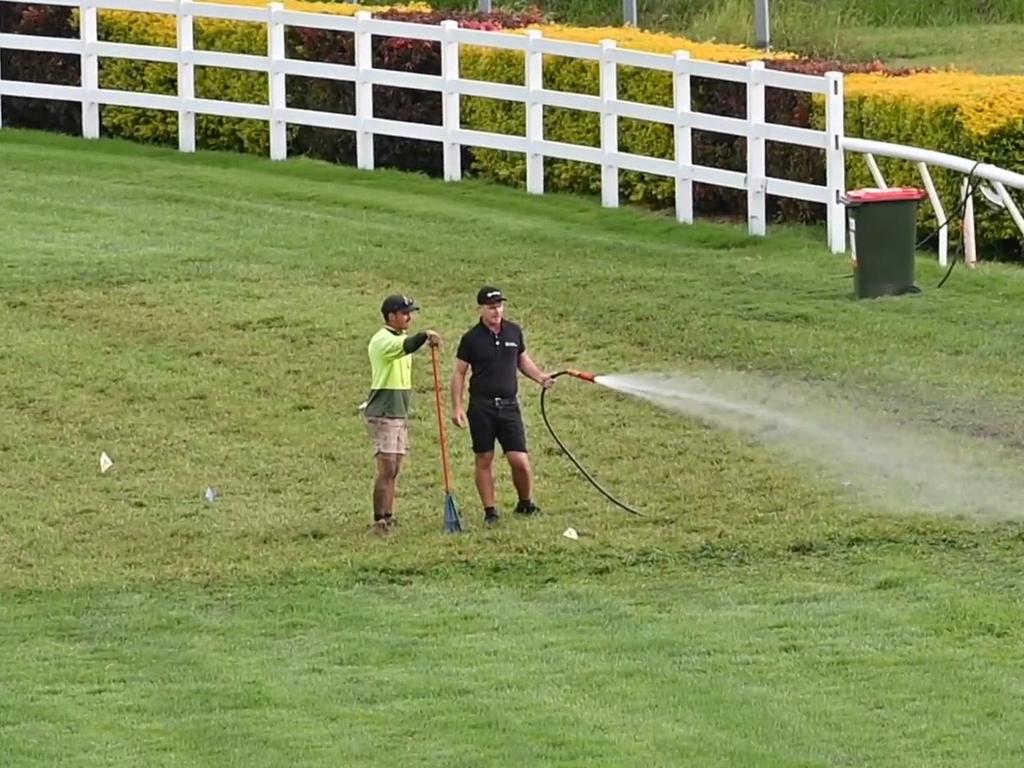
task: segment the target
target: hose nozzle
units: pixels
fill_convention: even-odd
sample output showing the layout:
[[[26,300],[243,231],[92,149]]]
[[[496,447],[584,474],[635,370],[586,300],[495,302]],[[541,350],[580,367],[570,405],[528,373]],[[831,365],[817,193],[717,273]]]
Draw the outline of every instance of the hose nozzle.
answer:
[[[593,383],[595,380],[595,374],[587,372],[570,369],[566,371],[567,374],[579,379]]]

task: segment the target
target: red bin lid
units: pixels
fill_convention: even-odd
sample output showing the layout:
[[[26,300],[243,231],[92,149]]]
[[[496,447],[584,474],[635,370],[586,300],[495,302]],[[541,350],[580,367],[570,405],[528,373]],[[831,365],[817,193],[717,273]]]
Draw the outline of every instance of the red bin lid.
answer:
[[[880,202],[891,201],[920,200],[927,196],[926,191],[913,187],[897,187],[888,189],[870,188],[848,191],[846,197],[849,201],[860,202]]]

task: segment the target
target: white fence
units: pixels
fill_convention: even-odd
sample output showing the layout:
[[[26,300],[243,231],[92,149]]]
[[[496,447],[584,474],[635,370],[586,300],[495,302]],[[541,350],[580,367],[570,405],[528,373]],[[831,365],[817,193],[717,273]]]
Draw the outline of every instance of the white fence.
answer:
[[[195,120],[197,113],[268,121],[271,159],[286,158],[288,124],[354,131],[358,168],[373,168],[375,135],[396,136],[442,143],[445,180],[460,180],[462,145],[524,153],[527,192],[543,194],[545,158],[581,161],[600,166],[602,205],[619,205],[619,171],[632,170],[674,179],[677,220],[690,224],[694,219],[693,184],[700,183],[746,191],[749,232],[765,235],[767,195],[819,203],[826,206],[829,248],[838,254],[846,247],[844,152],[863,154],[877,186],[887,186],[874,156],[897,158],[916,164],[939,222],[947,216],[927,166],[944,167],[986,183],[980,190],[988,204],[1007,211],[1024,235],[1024,217],[1007,189],[1024,190],[1024,176],[944,153],[844,136],[843,79],[839,72],[820,77],[768,70],[761,61],[741,66],[693,60],[682,50],[670,56],[620,49],[610,39],[596,45],[547,39],[537,30],[516,34],[461,29],[452,20],[433,26],[375,19],[364,11],[352,17],[287,11],[277,2],[262,8],[171,0],[47,0],[46,4],[78,8],[80,36],[74,39],[0,33],[0,49],[61,53],[81,56],[81,85],[56,85],[5,80],[0,71],[0,96],[63,100],[81,103],[83,136],[94,139],[100,135],[100,104],[176,111],[181,152],[196,150]],[[176,48],[104,42],[98,38],[98,9],[170,14],[177,19]],[[177,64],[177,96],[99,88],[99,61],[103,57]],[[194,50],[195,18],[227,19],[264,24],[268,33],[265,56]],[[217,67],[266,73],[269,97],[264,105],[195,98],[195,66]],[[441,53],[440,76],[373,68],[371,42],[373,35],[438,41]],[[439,126],[374,118],[373,85],[440,92],[443,118]],[[355,83],[355,114],[312,111],[287,107],[286,78],[290,74]],[[288,59],[284,32],[291,26],[348,32],[354,34],[354,65]],[[525,105],[524,136],[471,131],[460,124],[460,100],[464,95],[516,101]],[[765,121],[765,89],[769,87],[815,93],[825,97],[825,131],[774,124]],[[460,48],[466,45],[523,51],[524,86],[462,78],[459,65]],[[825,153],[826,183],[822,186],[771,177],[766,173],[766,140],[817,148]],[[672,160],[629,154],[618,149],[618,121],[621,117],[662,123],[674,128],[674,156]],[[554,55],[596,61],[600,73],[598,96],[572,93],[543,88],[544,55]],[[691,80],[694,76],[744,84],[747,95],[745,120],[691,110]],[[600,114],[600,146],[594,147],[554,141],[544,137],[543,110],[546,105]],[[673,77],[673,105],[669,107],[618,99],[618,67],[622,65],[665,71]],[[692,130],[735,135],[747,139],[745,173],[693,164]],[[974,264],[974,199],[965,181],[956,208],[961,211],[966,262]],[[948,226],[939,231],[939,263],[948,263]]]
[[[693,222],[693,184],[701,183],[747,191],[749,232],[765,235],[767,194],[826,205],[829,245],[834,252],[845,251],[843,135],[843,80],[838,72],[822,77],[767,70],[761,61],[742,66],[692,60],[686,52],[665,55],[619,49],[612,40],[593,45],[544,38],[538,30],[515,34],[463,29],[451,20],[435,26],[374,19],[365,11],[349,17],[284,10],[277,2],[262,8],[173,0],[47,0],[46,4],[80,9],[80,39],[0,34],[0,48],[81,55],[81,85],[53,85],[3,80],[0,71],[0,95],[81,102],[84,137],[100,136],[100,104],[168,110],[178,113],[180,150],[195,151],[195,114],[206,114],[268,121],[270,128],[270,157],[284,160],[287,152],[286,127],[291,124],[355,131],[358,167],[372,169],[374,135],[398,136],[442,143],[446,180],[461,179],[460,149],[463,145],[525,153],[527,192],[543,194],[545,157],[599,164],[603,205],[619,205],[619,171],[631,169],[674,179],[677,220]],[[98,8],[176,15],[178,44],[175,48],[105,42],[98,39]],[[99,60],[105,57],[177,64],[178,90],[174,96],[99,88]],[[194,66],[219,67],[267,73],[269,83],[268,104],[249,104],[195,98]],[[193,22],[197,18],[231,19],[267,25],[266,56],[194,50]],[[373,68],[370,43],[373,35],[439,41],[443,72],[438,76]],[[443,118],[441,126],[374,118],[373,85],[431,90],[441,93]],[[294,60],[286,56],[285,29],[292,26],[351,32],[355,37],[355,65]],[[285,79],[289,74],[355,83],[355,115],[288,108]],[[765,122],[765,87],[818,93],[826,99],[826,130],[820,131]],[[460,97],[477,96],[523,102],[526,115],[523,137],[465,129],[460,123]],[[827,184],[821,186],[766,176],[766,140],[818,148],[826,154]],[[524,51],[524,85],[499,84],[460,77],[459,52],[466,45]],[[690,94],[692,76],[743,83],[748,91],[745,120],[692,111]],[[674,82],[672,107],[619,100],[616,77],[620,64],[670,72]],[[620,151],[617,120],[621,117],[664,123],[674,128],[674,159],[653,158]],[[594,96],[543,88],[544,54],[596,61],[600,69],[600,93]],[[591,147],[548,140],[544,137],[543,109],[546,105],[600,114],[600,147]],[[746,137],[746,173],[693,164],[692,131],[696,129]]]

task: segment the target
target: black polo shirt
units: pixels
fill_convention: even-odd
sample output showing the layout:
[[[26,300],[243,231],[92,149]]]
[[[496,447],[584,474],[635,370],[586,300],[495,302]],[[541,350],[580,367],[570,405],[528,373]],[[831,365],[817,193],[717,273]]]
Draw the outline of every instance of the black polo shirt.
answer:
[[[503,320],[500,330],[496,335],[481,321],[462,336],[456,353],[458,358],[471,366],[469,389],[470,397],[493,398],[511,398],[517,396],[519,356],[527,349],[521,327],[508,320]]]

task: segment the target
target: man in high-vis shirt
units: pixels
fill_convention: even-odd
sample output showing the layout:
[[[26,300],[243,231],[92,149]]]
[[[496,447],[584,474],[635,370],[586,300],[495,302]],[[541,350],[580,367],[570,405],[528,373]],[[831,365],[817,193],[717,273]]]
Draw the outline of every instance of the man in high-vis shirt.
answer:
[[[392,295],[384,299],[381,309],[385,324],[369,341],[368,352],[371,368],[371,390],[363,408],[363,415],[375,452],[377,473],[373,489],[374,529],[377,533],[387,533],[396,522],[393,514],[398,476],[403,459],[409,448],[409,432],[408,425],[412,388],[411,378],[412,362],[411,356],[425,344],[437,346],[441,339],[432,329],[409,336],[407,332],[412,322],[412,313],[420,309],[413,300],[403,295]]]

